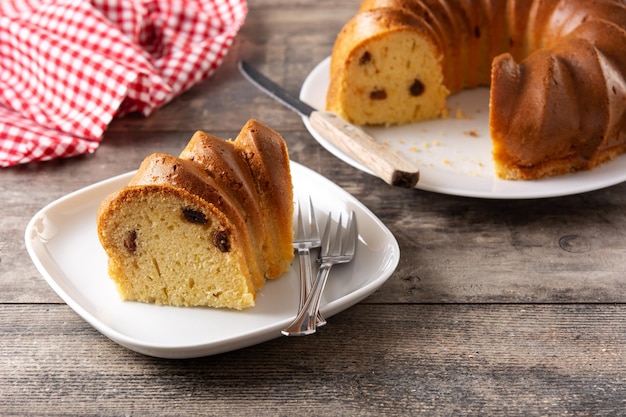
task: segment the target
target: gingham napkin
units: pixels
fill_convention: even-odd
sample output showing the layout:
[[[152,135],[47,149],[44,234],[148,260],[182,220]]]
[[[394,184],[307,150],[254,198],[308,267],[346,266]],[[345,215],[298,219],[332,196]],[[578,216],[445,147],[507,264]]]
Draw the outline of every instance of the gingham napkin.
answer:
[[[0,0],[0,167],[94,152],[112,118],[137,111],[146,116],[194,84],[212,74],[221,63],[246,16],[247,8],[245,0]]]

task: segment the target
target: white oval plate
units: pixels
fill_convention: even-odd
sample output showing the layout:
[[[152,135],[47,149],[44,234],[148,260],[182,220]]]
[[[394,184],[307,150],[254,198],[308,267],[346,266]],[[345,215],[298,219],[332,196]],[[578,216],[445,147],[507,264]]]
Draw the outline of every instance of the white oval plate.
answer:
[[[101,201],[109,194],[127,184],[134,172],[130,172],[93,185],[70,194],[46,206],[31,219],[25,231],[26,247],[35,265],[53,290],[79,315],[104,335],[123,346],[146,355],[167,358],[187,358],[211,355],[252,345],[281,336],[280,330],[287,326],[295,316],[299,297],[299,268],[295,259],[290,271],[275,281],[269,281],[257,295],[257,306],[241,311],[224,309],[172,307],[121,301],[114,284],[107,274],[107,257],[98,240],[96,229],[96,212]],[[322,312],[329,317],[355,304],[374,292],[388,279],[398,265],[400,253],[396,239],[379,219],[361,203],[334,183],[303,166],[291,162],[295,197],[305,198],[312,197],[321,227],[325,224],[328,212],[355,211],[359,230],[359,242],[355,259],[349,264],[335,266],[331,272],[322,302]],[[331,321],[326,327],[331,332]]]
[[[400,126],[384,127],[368,127],[364,129],[371,135],[399,152],[417,164],[420,170],[420,177],[416,188],[423,190],[452,195],[497,199],[543,198],[575,194],[608,187],[626,180],[626,155],[621,156],[592,170],[532,181],[507,181],[494,178],[494,167],[491,155],[491,141],[488,124],[489,112],[489,90],[485,88],[472,89],[450,96],[447,103],[451,115],[447,118]],[[326,58],[311,71],[301,88],[300,99],[317,109],[324,109],[329,80],[329,70],[330,58]],[[370,170],[348,156],[326,140],[312,128],[307,118],[303,118],[304,124],[313,136],[321,145],[338,158],[360,170],[374,175]]]

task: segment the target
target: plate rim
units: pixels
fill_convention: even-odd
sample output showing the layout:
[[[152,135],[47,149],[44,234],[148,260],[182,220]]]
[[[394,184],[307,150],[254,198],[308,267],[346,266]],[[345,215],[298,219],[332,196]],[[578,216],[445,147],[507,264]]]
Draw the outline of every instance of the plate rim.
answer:
[[[101,189],[128,180],[137,171],[130,171],[94,183],[67,194],[47,204],[29,220],[24,233],[26,248],[33,263],[46,282],[61,299],[84,320],[106,337],[124,347],[149,356],[177,359],[209,356],[258,344],[281,336],[280,330],[290,322],[295,315],[276,321],[266,323],[252,330],[243,330],[238,334],[207,342],[196,342],[179,345],[173,344],[152,343],[122,332],[116,328],[108,325],[76,300],[63,287],[59,280],[58,274],[65,276],[65,272],[49,252],[45,242],[37,230],[37,223],[49,213],[54,213],[54,209],[78,198],[85,198],[91,193],[100,191],[101,195],[107,194]],[[292,169],[299,170],[301,176],[308,177],[312,175],[314,179],[323,183],[324,187],[334,187],[336,193],[342,194],[345,202],[357,206],[364,216],[376,226],[376,230],[385,236],[386,253],[390,253],[390,258],[385,266],[371,276],[371,281],[362,283],[355,289],[344,295],[325,304],[322,310],[327,318],[352,306],[372,294],[391,277],[397,268],[400,258],[399,244],[393,234],[380,219],[361,202],[341,187],[320,174],[294,161],[290,161]],[[78,206],[83,206],[89,202],[85,201]],[[59,236],[57,232],[50,240]],[[51,259],[41,259],[47,256]]]
[[[626,154],[622,154],[614,159],[604,163],[592,170],[583,171],[535,180],[525,181],[509,181],[496,178],[482,178],[483,183],[490,182],[491,186],[489,191],[464,188],[452,185],[444,187],[419,181],[415,188],[424,191],[453,196],[489,199],[539,199],[574,195],[603,189],[626,181]],[[331,57],[327,56],[315,65],[307,75],[301,87],[299,94],[300,99],[315,108],[319,108],[318,103],[311,102],[309,91],[317,91],[325,96],[328,89],[328,84],[320,85],[317,79],[322,73],[328,75]],[[312,126],[307,117],[303,115],[302,119],[306,128],[318,143],[337,158],[357,169],[368,174],[376,176],[371,170],[351,158],[332,144],[324,139]],[[474,177],[459,175],[459,178],[472,181]],[[621,172],[610,173],[617,170],[622,167]],[[448,172],[443,176],[451,176]]]

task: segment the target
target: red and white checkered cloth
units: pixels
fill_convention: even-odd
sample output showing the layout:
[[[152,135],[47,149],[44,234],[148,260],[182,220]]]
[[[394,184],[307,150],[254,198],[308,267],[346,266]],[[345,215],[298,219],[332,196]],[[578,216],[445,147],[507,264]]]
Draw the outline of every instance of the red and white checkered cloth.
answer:
[[[137,111],[146,116],[194,84],[212,74],[222,62],[248,11],[245,0],[15,0],[0,2],[0,167],[94,152],[112,118]]]

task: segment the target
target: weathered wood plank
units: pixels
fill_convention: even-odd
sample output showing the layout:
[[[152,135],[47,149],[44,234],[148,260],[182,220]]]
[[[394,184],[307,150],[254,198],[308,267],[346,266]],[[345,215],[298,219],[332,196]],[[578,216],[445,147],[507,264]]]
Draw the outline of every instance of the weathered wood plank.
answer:
[[[313,337],[280,338],[257,346],[220,355],[192,360],[161,360],[136,354],[116,345],[92,329],[65,306],[4,306],[0,306],[0,387],[3,415],[143,415],[162,416],[200,413],[204,415],[422,415],[537,415],[616,415],[622,412],[626,395],[626,351],[626,307],[607,305],[359,305],[330,319],[329,324]]]
[[[376,295],[379,301],[412,301],[416,292],[420,302],[624,302],[620,289],[626,276],[626,216],[621,208],[624,204],[626,185],[622,184],[608,189],[575,196],[531,201],[492,201],[423,194],[403,195],[401,191],[362,193],[362,201],[384,220],[400,242],[402,259],[396,275],[399,279],[391,281],[390,286],[383,287]]]

